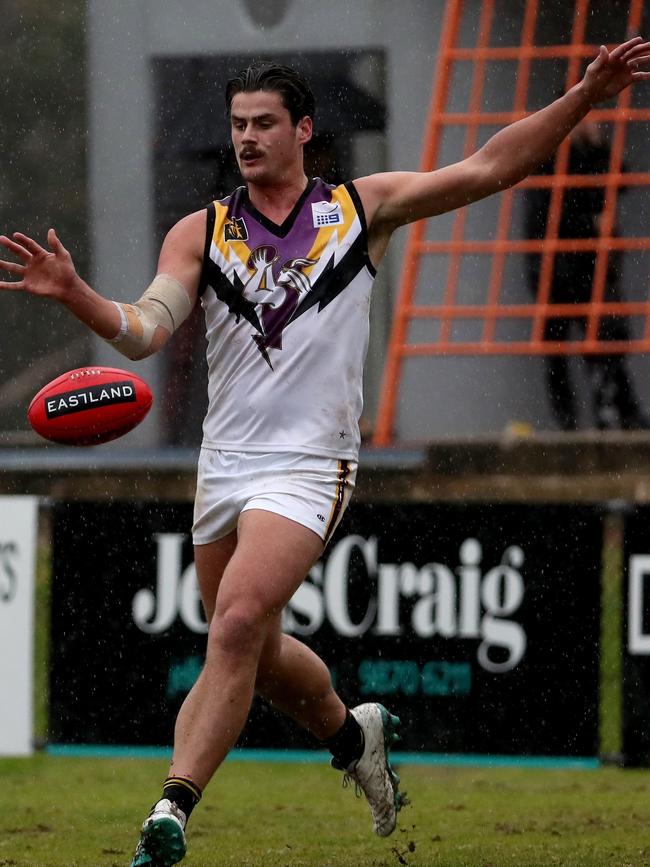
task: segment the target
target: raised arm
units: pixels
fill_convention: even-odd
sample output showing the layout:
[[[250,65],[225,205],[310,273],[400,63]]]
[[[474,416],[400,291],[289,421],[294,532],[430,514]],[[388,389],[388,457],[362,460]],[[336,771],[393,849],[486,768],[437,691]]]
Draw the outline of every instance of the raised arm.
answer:
[[[650,61],[650,43],[636,36],[610,52],[602,45],[596,59],[588,66],[583,79],[563,96],[539,111],[502,129],[471,156],[459,162],[428,173],[408,172],[391,172],[362,178],[355,182],[363,203],[370,231],[371,253],[382,253],[388,238],[394,229],[401,225],[461,207],[518,183],[553,153],[572,128],[587,114],[593,105],[611,98],[634,82],[650,78],[650,72],[640,69]]]
[[[196,300],[202,259],[206,224],[205,211],[200,211],[183,219],[172,228],[166,237],[161,250],[156,278],[140,299],[133,304],[123,304],[104,298],[77,274],[72,258],[59,239],[54,229],[50,229],[47,236],[48,250],[22,233],[14,233],[12,237],[0,236],[0,245],[16,256],[19,261],[0,261],[0,268],[19,279],[0,282],[0,290],[13,290],[53,299],[64,305],[73,315],[101,337],[114,344],[116,349],[129,358],[145,358],[162,348],[173,332],[189,314]]]

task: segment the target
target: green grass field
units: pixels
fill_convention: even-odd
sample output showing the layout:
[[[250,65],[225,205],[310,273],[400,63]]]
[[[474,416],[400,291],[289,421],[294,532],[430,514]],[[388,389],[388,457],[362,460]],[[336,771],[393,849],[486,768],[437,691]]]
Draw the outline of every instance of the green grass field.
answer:
[[[393,837],[383,840],[373,837],[366,803],[340,787],[340,775],[323,765],[268,764],[228,761],[217,776],[190,821],[187,867],[258,867],[272,865],[340,865],[346,867],[396,867],[401,864],[447,867],[526,867],[556,865],[589,867],[650,865],[650,772],[613,769],[583,770],[484,769],[405,766],[399,770],[412,803],[402,812],[400,824]],[[0,866],[5,867],[122,867],[129,864],[139,824],[167,768],[164,762],[154,760],[58,758],[41,754],[33,759],[0,760]]]

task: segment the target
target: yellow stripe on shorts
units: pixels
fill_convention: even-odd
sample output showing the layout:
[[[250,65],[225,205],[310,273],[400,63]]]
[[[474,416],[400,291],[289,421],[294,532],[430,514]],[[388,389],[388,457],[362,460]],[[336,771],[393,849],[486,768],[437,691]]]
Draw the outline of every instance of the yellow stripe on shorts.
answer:
[[[350,466],[348,460],[339,460],[338,465],[337,482],[335,498],[331,508],[330,516],[325,535],[325,543],[327,543],[331,534],[335,528],[344,506],[345,498],[345,490],[347,486],[350,472]]]

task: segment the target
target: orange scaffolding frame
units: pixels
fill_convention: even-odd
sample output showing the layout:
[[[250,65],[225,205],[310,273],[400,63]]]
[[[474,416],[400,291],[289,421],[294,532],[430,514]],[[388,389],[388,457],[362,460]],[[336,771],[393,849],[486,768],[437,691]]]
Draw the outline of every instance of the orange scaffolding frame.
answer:
[[[604,301],[610,252],[650,250],[650,237],[613,237],[618,192],[621,187],[650,186],[650,172],[621,172],[627,127],[632,122],[650,122],[650,109],[632,107],[629,87],[619,98],[617,107],[594,110],[589,117],[613,125],[609,173],[596,175],[567,174],[570,142],[566,139],[558,149],[554,174],[531,176],[513,188],[550,187],[551,192],[545,239],[523,240],[509,238],[513,209],[513,189],[501,193],[495,236],[492,241],[466,239],[467,208],[455,212],[450,240],[426,241],[426,219],[412,225],[408,233],[373,440],[375,446],[391,444],[402,367],[406,358],[418,356],[466,355],[517,355],[637,353],[650,351],[650,300],[613,303]],[[590,0],[575,0],[571,43],[551,46],[534,44],[540,0],[526,0],[519,46],[489,46],[496,0],[482,0],[475,47],[457,47],[465,0],[447,0],[421,159],[420,171],[430,171],[436,168],[443,131],[452,125],[465,127],[465,157],[476,149],[481,126],[507,124],[525,116],[532,60],[564,58],[567,62],[567,89],[578,81],[583,60],[597,56],[598,47],[584,42]],[[596,261],[591,300],[588,304],[550,304],[555,253],[562,252],[596,251]],[[558,238],[564,190],[568,187],[598,187],[606,190],[599,237],[586,239]],[[536,304],[504,304],[500,300],[507,255],[525,253],[541,253],[541,270]],[[512,111],[482,112],[487,61],[506,60],[517,61],[517,76]],[[492,256],[485,304],[457,304],[462,256],[470,254]],[[414,302],[423,256],[446,254],[449,264],[442,302],[434,306]],[[598,328],[603,315],[644,317],[643,336],[627,341],[599,341]],[[455,62],[472,61],[473,71],[467,112],[446,112]],[[549,343],[542,338],[548,317],[586,317],[584,339]],[[529,340],[496,339],[496,324],[508,320],[530,320],[532,324]],[[429,342],[408,342],[409,325],[416,320],[434,320],[439,324],[437,338]],[[454,340],[452,332],[456,320],[481,321],[481,339],[471,341]],[[631,34],[640,31],[644,0],[630,0],[627,26]]]

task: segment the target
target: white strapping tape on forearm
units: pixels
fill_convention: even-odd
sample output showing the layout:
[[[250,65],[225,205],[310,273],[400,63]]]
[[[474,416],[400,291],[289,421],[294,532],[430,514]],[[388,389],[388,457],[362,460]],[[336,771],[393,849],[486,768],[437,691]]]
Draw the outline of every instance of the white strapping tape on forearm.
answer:
[[[120,314],[120,329],[115,337],[108,340],[119,352],[131,359],[137,359],[146,354],[150,347],[157,327],[161,326],[172,334],[190,314],[192,306],[187,290],[174,278],[165,274],[159,274],[135,304],[126,304],[114,302]]]

